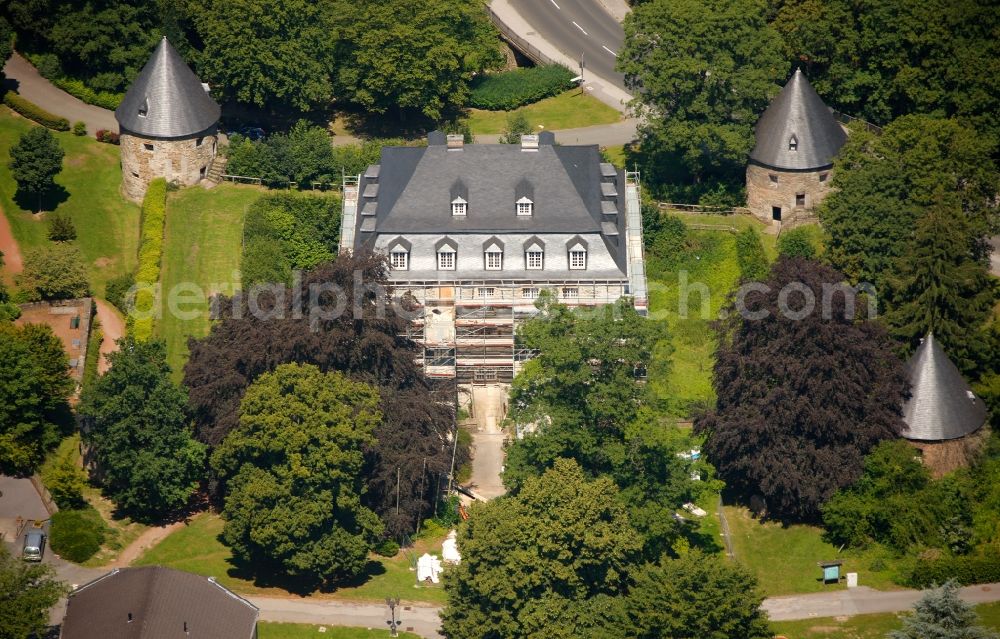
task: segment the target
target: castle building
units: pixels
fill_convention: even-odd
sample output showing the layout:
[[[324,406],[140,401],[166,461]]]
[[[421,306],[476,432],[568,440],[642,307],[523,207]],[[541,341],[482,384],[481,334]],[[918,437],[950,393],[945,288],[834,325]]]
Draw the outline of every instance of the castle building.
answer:
[[[787,221],[802,213],[810,211],[820,203],[829,191],[833,160],[848,137],[846,133],[800,70],[796,70],[791,79],[771,103],[758,121],[755,131],[756,143],[746,172],[748,207],[753,214],[763,220],[777,222]]]
[[[982,400],[975,396],[957,368],[930,332],[906,364],[906,372],[911,385],[911,396],[903,407],[903,418],[906,425],[903,437],[921,451],[922,459],[936,477],[969,464],[985,443],[987,429],[983,427],[987,418],[987,410]]]
[[[217,127],[221,109],[208,93],[208,89],[186,64],[165,36],[127,92],[115,115],[119,125],[124,194],[132,200],[141,200],[150,182],[159,177],[185,185],[195,184],[206,177],[218,149]]]
[[[423,367],[429,377],[454,379],[459,383],[508,383],[532,354],[517,346],[516,325],[538,312],[534,304],[543,290],[570,307],[597,306],[629,297],[637,311],[646,312],[647,299],[637,173],[625,173],[602,161],[597,146],[556,146],[553,133],[523,136],[520,144],[464,144],[461,137],[432,132],[425,147],[384,147],[379,165],[369,166],[365,173],[345,182],[341,242],[341,251],[373,250],[389,256],[390,280],[397,294],[411,296],[422,308],[409,336],[423,346]]]

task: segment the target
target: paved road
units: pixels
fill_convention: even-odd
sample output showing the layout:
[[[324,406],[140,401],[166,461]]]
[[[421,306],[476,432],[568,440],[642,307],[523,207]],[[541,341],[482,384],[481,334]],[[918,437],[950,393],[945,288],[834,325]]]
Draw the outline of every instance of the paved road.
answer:
[[[865,587],[805,595],[770,598],[764,601],[762,608],[768,612],[771,619],[777,621],[796,620],[814,618],[897,612],[908,610],[923,596],[924,592],[913,590],[887,591],[878,591]],[[960,596],[966,601],[975,604],[1000,601],[1000,584],[986,584],[962,588]]]
[[[4,66],[3,71],[9,81],[14,80],[17,92],[25,98],[52,113],[66,118],[71,124],[77,121],[85,121],[88,133],[92,135],[99,129],[118,131],[118,126],[112,111],[89,105],[59,89],[42,77],[30,63],[15,52]]]
[[[385,604],[303,599],[293,599],[258,597],[248,597],[249,601],[260,609],[260,620],[263,621],[385,629],[388,609]],[[414,633],[429,639],[437,639],[443,636],[438,633],[440,622],[440,607],[405,604],[402,610],[397,609],[397,619],[402,621],[401,629]]]
[[[623,75],[615,70],[617,55],[624,43],[624,32],[619,22],[596,0],[511,0],[510,5],[527,20],[537,33],[565,54],[578,62],[582,57],[584,61],[584,79],[590,72],[595,74],[622,90],[626,90]]]

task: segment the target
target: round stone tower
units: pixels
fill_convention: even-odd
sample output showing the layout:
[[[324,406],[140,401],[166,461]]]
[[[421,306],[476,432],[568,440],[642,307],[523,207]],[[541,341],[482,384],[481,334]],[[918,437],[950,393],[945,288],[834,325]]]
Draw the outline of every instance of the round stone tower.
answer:
[[[221,107],[208,95],[208,90],[164,37],[126,94],[115,115],[119,125],[124,194],[132,200],[141,200],[151,180],[160,177],[186,185],[195,184],[206,176],[217,151],[217,128]]]
[[[847,138],[845,131],[799,69],[791,79],[768,107],[757,123],[755,133],[756,141],[747,170],[747,187],[748,207],[755,216],[768,221],[789,221],[801,212],[811,211],[828,194],[833,160]]]

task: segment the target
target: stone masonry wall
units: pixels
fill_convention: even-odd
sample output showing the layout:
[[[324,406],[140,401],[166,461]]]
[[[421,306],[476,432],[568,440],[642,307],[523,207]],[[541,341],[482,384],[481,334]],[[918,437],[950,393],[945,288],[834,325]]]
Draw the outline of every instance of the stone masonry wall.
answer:
[[[769,223],[773,222],[772,207],[780,207],[782,220],[787,221],[793,218],[796,212],[812,210],[825,198],[829,191],[832,174],[830,167],[815,171],[783,171],[751,163],[747,167],[747,188],[748,208],[755,216]],[[799,194],[805,194],[805,206],[797,206],[795,197]],[[777,176],[777,184],[771,180],[771,176]],[[825,182],[819,179],[825,175]]]
[[[201,135],[175,139],[147,139],[123,131],[120,139],[123,180],[123,190],[127,198],[137,201],[141,201],[150,182],[157,177],[163,177],[169,181],[176,181],[184,185],[192,185],[198,183],[202,177],[202,169],[207,173],[209,167],[216,154],[217,144],[216,130],[212,129]]]

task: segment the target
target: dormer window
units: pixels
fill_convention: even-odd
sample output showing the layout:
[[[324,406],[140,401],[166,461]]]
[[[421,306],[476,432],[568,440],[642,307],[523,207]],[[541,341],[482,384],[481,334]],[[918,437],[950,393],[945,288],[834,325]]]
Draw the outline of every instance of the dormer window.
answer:
[[[437,252],[437,260],[438,270],[455,270],[456,266],[456,252],[449,247],[444,247]]]
[[[467,209],[468,205],[467,201],[460,197],[456,197],[451,203],[452,215],[456,217],[463,217],[467,215]]]
[[[788,147],[789,151],[797,151],[798,143],[797,136],[793,135],[789,138]]]
[[[525,197],[521,197],[516,203],[517,216],[529,217],[533,215],[533,201]]]
[[[486,270],[502,270],[503,264],[503,253],[498,250],[485,251],[485,266]]]
[[[148,101],[144,100],[144,102],[139,106],[138,111],[138,117],[147,117],[148,113]]]
[[[525,260],[526,264],[526,269],[531,270],[542,270],[544,262],[544,251],[536,249],[527,251]]]
[[[390,265],[393,270],[403,271],[408,270],[408,261],[409,253],[403,250],[394,250],[390,255]]]
[[[569,268],[572,270],[585,270],[587,261],[587,250],[580,248],[576,248],[569,251]]]

